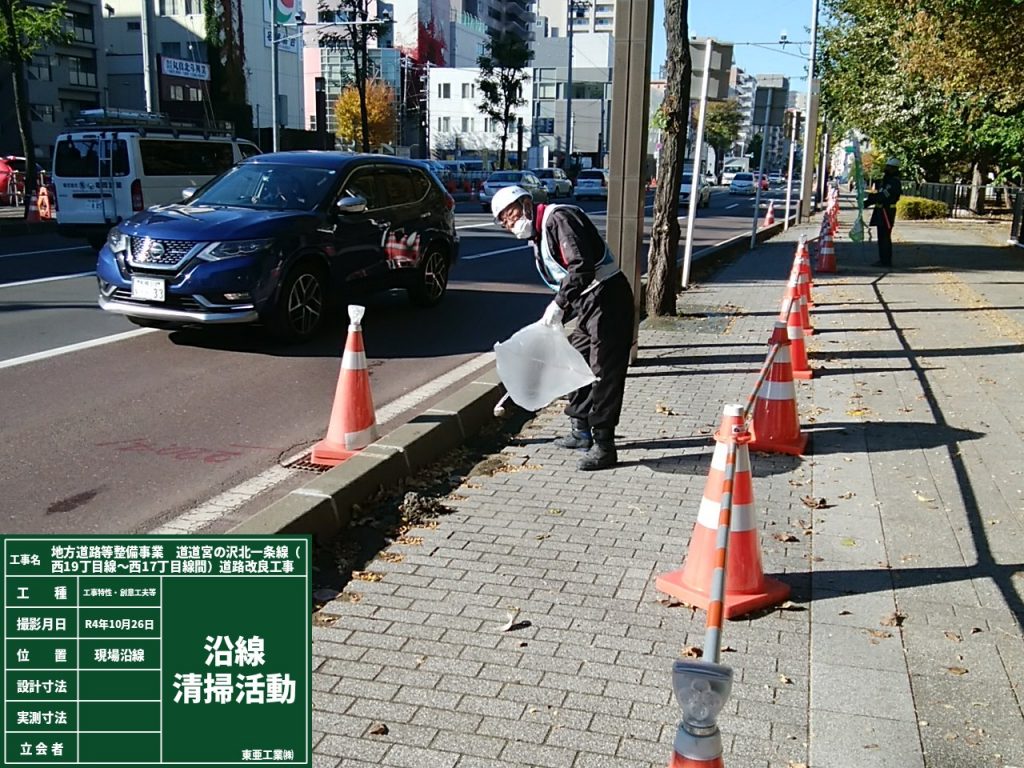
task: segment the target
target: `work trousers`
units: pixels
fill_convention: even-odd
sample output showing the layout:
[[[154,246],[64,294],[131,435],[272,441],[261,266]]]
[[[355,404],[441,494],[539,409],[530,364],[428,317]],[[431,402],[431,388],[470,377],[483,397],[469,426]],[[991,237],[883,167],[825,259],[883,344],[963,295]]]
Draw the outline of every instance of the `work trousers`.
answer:
[[[883,266],[891,266],[893,250],[892,245],[891,228],[883,222],[876,227],[877,234],[879,261]]]
[[[613,427],[619,423],[630,353],[633,341],[633,295],[628,281],[624,274],[620,273],[602,283],[594,290],[583,295],[576,306],[577,324],[569,339],[573,347],[578,350],[587,361],[598,380],[592,384],[571,393],[565,413],[572,418],[584,420],[592,427]]]

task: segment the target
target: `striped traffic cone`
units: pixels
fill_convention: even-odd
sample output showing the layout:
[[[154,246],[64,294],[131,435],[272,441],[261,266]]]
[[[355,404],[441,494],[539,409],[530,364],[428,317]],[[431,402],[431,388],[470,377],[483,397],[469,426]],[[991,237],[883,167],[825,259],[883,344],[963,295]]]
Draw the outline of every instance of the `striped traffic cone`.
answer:
[[[805,277],[800,273],[798,256],[793,263],[780,311],[779,320],[786,320],[787,306],[791,301],[797,312],[803,329],[806,335],[810,326],[810,318],[805,291]]]
[[[813,328],[810,321],[810,311],[815,306],[812,297],[813,277],[809,252],[805,238],[802,237],[797,250],[795,261],[799,271],[800,287],[807,311],[804,328],[807,335],[813,334]]]
[[[751,436],[750,449],[792,455],[802,455],[806,447],[807,435],[801,431],[797,409],[796,397],[787,326],[781,321],[777,321],[770,342],[779,346],[767,377],[758,390],[751,417]]]
[[[39,195],[38,191],[33,191],[30,196],[29,201],[29,207],[27,212],[26,223],[39,223],[41,220],[38,205]]]
[[[716,445],[701,504],[683,568],[657,577],[656,589],[698,608],[708,610],[713,574],[716,567],[717,540],[721,503],[726,490],[725,475],[729,443],[735,444],[735,475],[732,487],[732,510],[730,522],[726,568],[726,582],[723,615],[728,619],[783,602],[789,596],[789,585],[765,576],[762,568],[758,526],[756,520],[748,443],[751,437],[744,424],[744,409],[742,405],[725,405],[721,427],[715,435]]]
[[[767,210],[766,214],[764,218],[763,225],[765,227],[771,226],[775,224],[774,205],[774,201],[770,201]]]
[[[825,273],[837,273],[837,265],[833,237],[830,232],[824,231],[819,239],[818,257],[815,268],[818,272]]]
[[[794,287],[791,280],[778,320],[785,320],[787,327],[787,333],[790,344],[790,356],[794,379],[809,379],[813,377],[813,370],[809,368],[804,337],[804,331],[800,308],[802,299],[797,288]]]
[[[365,310],[363,306],[350,305],[348,309],[350,324],[329,425],[326,437],[312,448],[311,463],[328,466],[334,466],[344,461],[377,439],[377,429],[362,332],[361,323]]]

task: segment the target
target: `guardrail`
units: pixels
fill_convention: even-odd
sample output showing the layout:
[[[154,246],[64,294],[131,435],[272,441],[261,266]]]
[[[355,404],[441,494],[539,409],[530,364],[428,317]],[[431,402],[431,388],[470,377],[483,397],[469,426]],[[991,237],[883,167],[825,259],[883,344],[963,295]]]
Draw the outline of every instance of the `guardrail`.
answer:
[[[1019,195],[1020,187],[1010,186],[937,183],[928,182],[919,184],[907,183],[904,188],[904,194],[927,198],[946,203],[949,218],[1010,218],[1013,214],[1015,202]]]
[[[1013,209],[1013,215],[1009,240],[1012,244],[1021,245],[1024,238],[1024,189],[1017,189],[1015,203]]]

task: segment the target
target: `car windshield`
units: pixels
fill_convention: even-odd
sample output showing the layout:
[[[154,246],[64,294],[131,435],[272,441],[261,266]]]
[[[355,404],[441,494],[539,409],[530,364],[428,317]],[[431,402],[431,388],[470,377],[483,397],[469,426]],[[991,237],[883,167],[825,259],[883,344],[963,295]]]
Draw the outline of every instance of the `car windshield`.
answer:
[[[734,176],[734,181],[753,181],[753,175],[749,173],[739,173]]]
[[[532,172],[539,178],[554,178],[554,172],[549,169],[539,169]]]
[[[202,189],[189,201],[189,205],[227,206],[260,209],[291,210],[309,211],[320,205],[334,185],[336,174],[335,170],[287,165],[243,164],[231,169],[215,179]]]
[[[522,179],[522,174],[518,172],[499,172],[491,175],[488,180],[490,182],[510,182],[517,183]]]
[[[599,180],[603,178],[604,174],[599,171],[584,171],[580,173],[579,178],[584,179],[590,179]]]

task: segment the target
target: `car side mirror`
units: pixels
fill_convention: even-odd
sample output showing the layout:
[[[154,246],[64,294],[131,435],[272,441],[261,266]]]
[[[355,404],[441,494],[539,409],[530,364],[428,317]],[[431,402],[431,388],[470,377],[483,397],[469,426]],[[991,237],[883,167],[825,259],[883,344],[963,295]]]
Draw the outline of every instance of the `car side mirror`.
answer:
[[[183,202],[190,200],[195,195],[196,191],[196,187],[187,187],[181,190],[182,198]]]
[[[367,207],[367,203],[366,199],[360,196],[347,196],[339,199],[336,204],[336,208],[339,213],[346,214],[362,213],[366,211]]]

